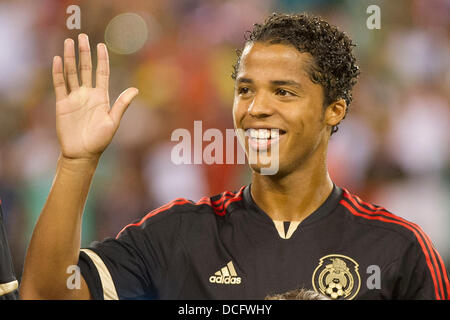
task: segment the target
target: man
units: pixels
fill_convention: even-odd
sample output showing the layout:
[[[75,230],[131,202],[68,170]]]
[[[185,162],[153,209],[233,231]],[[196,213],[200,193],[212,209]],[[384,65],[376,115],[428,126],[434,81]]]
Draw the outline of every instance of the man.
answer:
[[[16,300],[18,297],[18,282],[16,279],[14,270],[13,263],[7,238],[6,231],[3,222],[3,217],[1,205],[1,199],[0,201],[0,300]]]
[[[368,203],[334,184],[328,174],[326,160],[328,141],[345,115],[359,71],[352,53],[353,44],[345,34],[315,16],[273,14],[261,25],[255,25],[235,67],[234,125],[248,156],[257,150],[259,156],[251,163],[252,183],[236,191],[203,198],[196,202],[184,199],[177,199],[149,213],[140,220],[125,226],[116,238],[94,243],[90,248],[80,250],[80,231],[83,208],[99,158],[110,142],[127,107],[138,92],[134,87],[124,90],[110,110],[108,94],[109,67],[106,47],[102,43],[97,46],[96,88],[92,87],[90,48],[86,34],[79,37],[81,87],[77,77],[74,41],[67,39],[64,45],[64,62],[57,56],[53,62],[53,77],[56,96],[56,127],[61,151],[54,183],[36,226],[27,253],[21,289],[22,298],[29,299],[261,299],[274,292],[285,292],[300,287],[311,289],[332,299],[448,299],[450,288],[446,269],[430,240],[418,226],[392,214],[383,208]],[[78,265],[82,274],[79,290],[67,285],[67,267]],[[262,174],[269,164],[266,160],[278,162],[276,172]]]

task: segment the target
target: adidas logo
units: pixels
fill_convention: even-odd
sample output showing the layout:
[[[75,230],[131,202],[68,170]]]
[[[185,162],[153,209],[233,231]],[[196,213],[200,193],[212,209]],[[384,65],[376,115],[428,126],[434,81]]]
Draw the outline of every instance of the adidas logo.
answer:
[[[234,267],[232,261],[229,261],[226,266],[222,268],[209,278],[209,282],[211,283],[224,284],[236,284],[236,285],[241,283],[241,277],[238,277]]]

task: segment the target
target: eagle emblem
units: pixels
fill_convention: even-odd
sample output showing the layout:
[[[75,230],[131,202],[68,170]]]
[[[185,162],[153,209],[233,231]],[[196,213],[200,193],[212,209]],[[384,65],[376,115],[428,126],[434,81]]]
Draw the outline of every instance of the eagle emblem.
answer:
[[[358,270],[359,265],[356,261],[346,256],[338,254],[330,254],[319,259],[319,264],[313,272],[312,280],[312,284],[315,291],[325,295],[333,299],[343,299],[350,300],[354,298],[359,291],[361,282]]]

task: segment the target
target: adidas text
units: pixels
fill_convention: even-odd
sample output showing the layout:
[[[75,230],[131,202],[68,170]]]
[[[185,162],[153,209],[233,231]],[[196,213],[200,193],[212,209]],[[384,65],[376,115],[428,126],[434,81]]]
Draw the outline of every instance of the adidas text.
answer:
[[[241,284],[241,277],[239,277],[236,271],[232,261],[229,261],[226,265],[219,270],[213,275],[209,277],[209,283],[224,284],[237,284],[235,285]]]
[[[224,284],[240,284],[241,282],[241,277],[222,276],[212,276],[208,279],[211,283]]]

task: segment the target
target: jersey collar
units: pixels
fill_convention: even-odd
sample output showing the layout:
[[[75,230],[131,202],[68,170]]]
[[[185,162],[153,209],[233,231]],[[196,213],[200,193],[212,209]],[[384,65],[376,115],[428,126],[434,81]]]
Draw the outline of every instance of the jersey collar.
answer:
[[[324,203],[311,214],[301,222],[302,226],[312,223],[328,215],[335,209],[339,202],[342,196],[342,189],[337,186],[334,183],[332,191]],[[271,224],[273,224],[273,222],[269,215],[258,206],[254,201],[251,195],[251,184],[244,188],[243,194],[243,198],[245,202],[246,207],[251,211],[256,213],[257,215]]]

